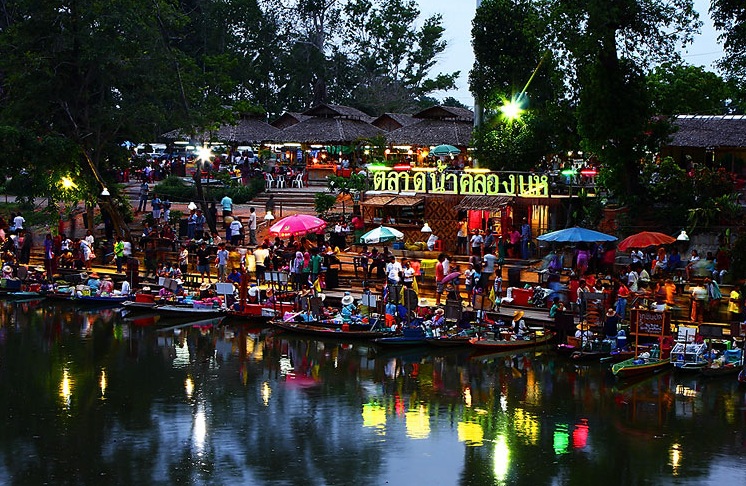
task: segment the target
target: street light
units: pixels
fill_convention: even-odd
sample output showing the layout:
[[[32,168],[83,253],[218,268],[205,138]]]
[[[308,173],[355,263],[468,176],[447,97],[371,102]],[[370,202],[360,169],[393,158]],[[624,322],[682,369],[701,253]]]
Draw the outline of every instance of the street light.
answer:
[[[271,211],[267,211],[264,217],[264,220],[267,221],[271,221],[275,219],[275,218]]]
[[[108,188],[104,187],[100,195],[106,197],[110,196],[110,191],[109,193]]]
[[[423,233],[432,233],[432,229],[431,228],[428,224],[426,221],[420,231]]]
[[[680,234],[678,235],[677,240],[678,241],[689,241],[690,239],[688,235],[685,230],[682,229]]]
[[[195,203],[194,202],[190,202],[187,207],[190,211],[193,211],[197,209],[197,207]]]

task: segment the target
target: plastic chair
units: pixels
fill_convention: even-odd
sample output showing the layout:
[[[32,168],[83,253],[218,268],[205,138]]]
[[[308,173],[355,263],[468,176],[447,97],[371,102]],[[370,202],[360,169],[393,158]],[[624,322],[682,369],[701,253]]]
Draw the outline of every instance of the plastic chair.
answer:
[[[294,187],[303,188],[303,174],[299,174],[297,175],[296,175],[292,182],[292,186]]]
[[[266,188],[268,189],[272,188],[275,183],[275,180],[271,174],[265,174]]]
[[[278,175],[276,180],[275,181],[276,187],[279,188],[284,188],[285,186],[285,177],[282,175]]]

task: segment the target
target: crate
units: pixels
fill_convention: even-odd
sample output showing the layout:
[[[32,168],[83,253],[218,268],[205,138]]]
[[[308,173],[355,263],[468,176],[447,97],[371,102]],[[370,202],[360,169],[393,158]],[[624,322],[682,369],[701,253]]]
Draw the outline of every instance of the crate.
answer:
[[[520,306],[529,306],[529,301],[533,295],[533,289],[528,289],[514,288],[512,292],[513,300],[513,305]]]
[[[140,293],[135,295],[135,302],[142,303],[154,303],[156,297],[152,294],[144,293]]]

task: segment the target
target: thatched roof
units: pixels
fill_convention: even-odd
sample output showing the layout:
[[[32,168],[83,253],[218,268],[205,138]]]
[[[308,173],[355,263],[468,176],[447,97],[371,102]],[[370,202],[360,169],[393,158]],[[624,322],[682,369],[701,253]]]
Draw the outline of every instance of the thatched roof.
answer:
[[[351,107],[342,105],[337,105],[322,103],[304,112],[303,115],[315,117],[336,118],[343,118],[357,120],[361,120],[370,123],[374,118],[361,111]]]
[[[311,117],[302,122],[282,130],[274,137],[273,141],[281,143],[289,142],[300,143],[333,144],[342,144],[386,134],[382,130],[364,121],[345,118],[333,118]]]
[[[374,119],[371,124],[388,132],[395,130],[402,127],[408,126],[419,121],[412,116],[413,115],[396,113],[384,113],[384,114]]]
[[[277,119],[269,124],[281,130],[287,128],[303,121],[310,117],[300,113],[294,112],[285,112]]]
[[[678,147],[691,147],[706,148],[729,147],[746,148],[746,116],[739,115],[706,116],[692,115],[679,115],[674,121],[674,126],[679,128],[672,136],[668,145]]]
[[[280,131],[259,118],[243,118],[234,125],[222,125],[215,131],[205,131],[194,135],[195,138],[201,141],[217,141],[236,144],[258,144],[270,140]],[[171,140],[186,139],[192,138],[183,131],[177,129],[163,134],[162,138]]]
[[[410,207],[424,202],[424,197],[420,196],[407,196],[385,195],[376,195],[368,198],[361,202],[362,205],[367,206],[374,206],[378,207],[385,206],[393,206]]]
[[[387,141],[392,144],[403,145],[433,146],[443,144],[448,144],[460,147],[465,147],[469,145],[472,137],[473,124],[469,121],[442,120],[432,119],[424,119],[416,123],[396,130],[387,134]]]
[[[437,105],[421,111],[412,116],[415,118],[428,119],[449,120],[466,121],[473,122],[474,118],[474,114],[472,111],[465,108]]]

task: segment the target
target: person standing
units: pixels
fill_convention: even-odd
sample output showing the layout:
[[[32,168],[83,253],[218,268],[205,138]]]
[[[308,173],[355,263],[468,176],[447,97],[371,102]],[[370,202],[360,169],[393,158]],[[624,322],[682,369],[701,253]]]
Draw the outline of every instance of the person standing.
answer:
[[[51,279],[53,275],[53,262],[54,256],[53,245],[53,241],[51,233],[47,233],[45,237],[44,244],[44,265],[47,276]]]
[[[123,269],[124,253],[124,243],[121,236],[117,236],[116,241],[113,248],[117,269],[117,273],[122,273]]]
[[[195,239],[196,223],[197,216],[196,214],[196,210],[192,210],[190,214],[187,219],[187,232],[186,236],[189,241]]]
[[[525,260],[526,259],[530,258],[530,244],[532,239],[531,228],[526,217],[524,217],[522,221],[521,230],[521,258]]]
[[[155,226],[159,220],[161,215],[162,203],[156,192],[154,194],[153,198],[151,201],[152,214],[154,222]]]
[[[211,283],[210,268],[209,259],[210,253],[206,246],[206,242],[202,242],[196,252],[197,258],[197,269],[200,274],[201,278],[201,282],[205,282],[204,281],[206,275],[208,279],[208,283]]]
[[[227,266],[229,254],[228,250],[226,248],[224,243],[221,243],[217,252],[216,259],[218,270],[218,282],[225,282],[227,277]]]
[[[13,218],[13,226],[17,234],[21,232],[24,228],[25,220],[20,212],[14,217]]]
[[[194,238],[199,240],[204,238],[204,226],[206,222],[206,218],[203,214],[201,209],[196,209],[195,220]]]
[[[139,202],[137,212],[142,212],[146,211],[149,193],[149,187],[147,181],[143,180],[139,190]]]
[[[436,295],[436,300],[435,304],[436,306],[440,305],[441,298],[444,290],[443,280],[445,276],[445,270],[444,265],[445,255],[441,253],[437,258],[438,262],[435,266]]]
[[[482,237],[479,229],[475,229],[470,241],[471,249],[471,256],[481,257],[482,246],[484,241]]]
[[[232,216],[233,207],[233,203],[231,198],[226,194],[221,200],[222,212],[223,220],[228,216]]]
[[[468,227],[466,218],[462,218],[458,223],[457,238],[457,253],[465,254],[467,253],[468,231]]]
[[[231,244],[234,246],[238,245],[242,238],[242,234],[243,227],[241,221],[240,223],[240,218],[236,217],[230,224]]]
[[[178,258],[178,262],[179,268],[182,274],[186,276],[188,272],[188,260],[189,252],[186,244],[182,244],[181,247]]]
[[[248,221],[249,231],[249,245],[253,246],[257,246],[256,233],[257,223],[255,209],[256,208],[252,207],[250,209],[249,223]]]

